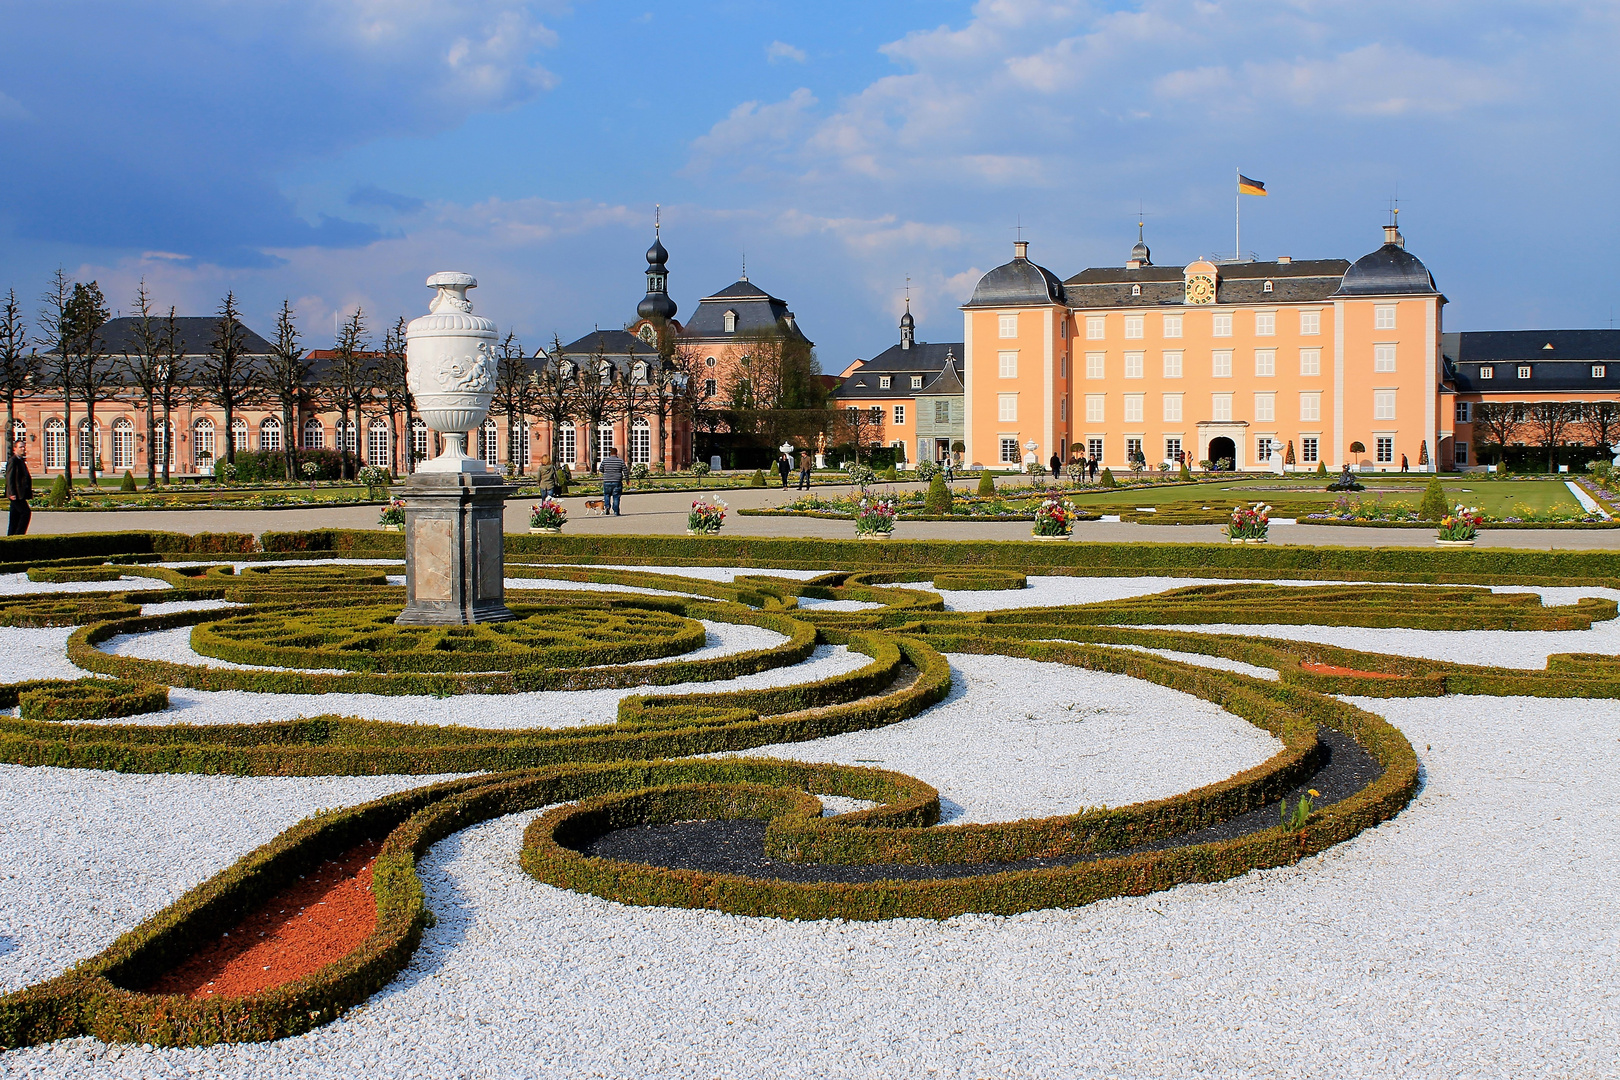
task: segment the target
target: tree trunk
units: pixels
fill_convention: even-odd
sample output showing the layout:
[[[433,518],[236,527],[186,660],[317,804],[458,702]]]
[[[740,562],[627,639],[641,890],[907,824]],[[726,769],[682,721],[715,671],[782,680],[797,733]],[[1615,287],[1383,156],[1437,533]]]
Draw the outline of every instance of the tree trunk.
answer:
[[[73,484],[72,469],[76,439],[76,432],[71,421],[71,379],[65,379],[64,400],[64,422],[65,436],[63,473],[66,478],[67,486],[71,489]]]
[[[165,399],[164,403],[163,440],[163,481],[166,486],[171,481],[171,468],[173,447],[177,441],[174,436],[172,418],[172,407],[169,400]]]
[[[153,487],[156,476],[155,468],[156,426],[156,405],[152,394],[148,392],[146,402],[146,443],[148,450],[147,481],[147,487],[149,491]]]

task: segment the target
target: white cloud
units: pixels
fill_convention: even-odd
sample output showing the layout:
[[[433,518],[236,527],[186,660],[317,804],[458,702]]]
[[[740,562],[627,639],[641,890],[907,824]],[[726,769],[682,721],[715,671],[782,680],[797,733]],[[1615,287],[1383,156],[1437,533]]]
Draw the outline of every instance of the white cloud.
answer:
[[[767,60],[771,63],[790,62],[802,64],[807,61],[807,54],[801,49],[776,39],[770,43],[766,49]]]
[[[33,116],[26,107],[10,95],[0,92],[0,121],[16,121],[21,122],[33,120]]]
[[[691,169],[700,171],[721,160],[745,158],[750,155],[774,155],[790,147],[809,120],[809,113],[819,102],[808,88],[798,88],[784,101],[762,105],[756,100],[746,101],[733,108],[729,115],[692,143]]]

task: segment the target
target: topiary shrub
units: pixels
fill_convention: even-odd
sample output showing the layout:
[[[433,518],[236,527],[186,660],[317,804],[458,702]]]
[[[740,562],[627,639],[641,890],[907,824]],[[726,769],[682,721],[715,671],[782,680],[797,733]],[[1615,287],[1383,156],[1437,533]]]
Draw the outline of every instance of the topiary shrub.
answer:
[[[1184,482],[1189,482],[1194,478],[1190,468],[1184,458],[1181,465],[1178,479]]]
[[[120,486],[120,491],[124,493],[132,493],[137,491],[137,487],[136,482],[131,471],[126,470],[123,476]]]
[[[980,474],[977,490],[978,495],[994,496],[996,490],[993,478],[991,474],[988,470],[983,470]]]
[[[936,474],[931,478],[925,501],[924,509],[927,515],[946,515],[950,514],[954,497],[951,489],[945,482],[942,475]]]
[[[50,486],[48,497],[48,505],[52,507],[61,507],[66,505],[70,493],[69,482],[66,474],[58,474]]]
[[[1107,488],[1112,488],[1117,487],[1117,483],[1110,469],[1104,468],[1099,479],[1100,486]]]
[[[892,463],[882,474],[883,479],[888,482],[897,482],[899,478],[896,466]]]
[[[749,479],[749,487],[760,488],[766,487],[767,483],[762,470],[756,470]]]
[[[1446,517],[1450,509],[1449,503],[1440,479],[1436,476],[1431,479],[1425,489],[1419,509],[1419,518],[1425,521],[1437,522]]]
[[[1324,477],[1328,475],[1328,471],[1324,461],[1319,461],[1318,463],[1316,472],[1318,476]]]

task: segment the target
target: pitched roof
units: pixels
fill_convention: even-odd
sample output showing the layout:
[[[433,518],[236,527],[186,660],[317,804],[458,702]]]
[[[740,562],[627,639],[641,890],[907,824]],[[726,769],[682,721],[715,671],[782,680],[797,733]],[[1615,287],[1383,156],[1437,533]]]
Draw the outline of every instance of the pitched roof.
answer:
[[[1548,392],[1583,393],[1602,400],[1620,397],[1620,330],[1567,330],[1559,331],[1510,331],[1449,333],[1442,335],[1442,349],[1456,390],[1461,393],[1485,393],[1500,397]],[[1519,368],[1529,367],[1529,378],[1519,378]],[[1491,377],[1481,377],[1482,369],[1490,369]],[[1592,374],[1597,367],[1603,370],[1601,377]]]
[[[657,351],[654,346],[625,330],[613,329],[605,330],[597,329],[572,342],[562,346],[561,353],[573,355],[594,355],[600,349],[607,356],[620,357],[635,356],[643,358],[656,355]]]
[[[1063,304],[1065,298],[1064,287],[1055,274],[1020,254],[1011,261],[993,269],[981,277],[970,300],[964,307],[993,307],[1023,305]]]
[[[717,293],[703,298],[683,329],[683,336],[689,339],[727,340],[748,332],[772,332],[785,325],[788,334],[810,343],[784,301],[767,293],[746,279],[741,279]],[[736,314],[735,330],[728,333],[725,324],[725,314],[729,310]]]
[[[185,355],[201,355],[209,353],[217,320],[211,316],[176,317],[175,322]],[[106,351],[115,354],[135,352],[135,332],[139,320],[131,315],[110,319],[103,328],[102,335]],[[241,328],[245,347],[249,354],[268,354],[272,347],[268,341],[243,324]],[[166,320],[153,320],[160,335],[166,332]]]
[[[906,351],[895,345],[850,373],[836,392],[837,399],[879,399],[910,398],[924,394],[962,394],[959,369],[963,347],[961,343],[919,343]],[[910,382],[914,376],[923,378],[923,386],[914,389]],[[948,371],[956,386],[955,390],[948,389],[950,382],[943,381]],[[887,389],[880,384],[883,377],[891,379]]]
[[[1455,332],[1442,335],[1443,352],[1457,362],[1507,360],[1555,360],[1620,361],[1620,330],[1597,329],[1593,330],[1539,330]]]
[[[1217,302],[1224,304],[1250,304],[1311,302],[1325,299],[1339,289],[1350,263],[1341,259],[1321,259],[1217,264]],[[1142,266],[1089,268],[1063,282],[1070,308],[1185,306],[1185,266]],[[1140,286],[1141,295],[1133,295],[1133,286]],[[1272,292],[1265,292],[1265,283],[1272,283]]]

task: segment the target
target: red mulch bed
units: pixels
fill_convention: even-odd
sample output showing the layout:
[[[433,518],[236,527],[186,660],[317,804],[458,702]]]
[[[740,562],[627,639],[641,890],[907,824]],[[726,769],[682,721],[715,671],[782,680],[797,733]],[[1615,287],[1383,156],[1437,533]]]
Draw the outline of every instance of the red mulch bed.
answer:
[[[1311,673],[1327,675],[1348,676],[1379,679],[1398,679],[1407,678],[1404,675],[1365,671],[1332,665],[1307,662],[1301,662],[1300,668]]]
[[[248,995],[300,979],[355,949],[376,927],[376,909],[371,887],[372,868],[382,841],[368,841],[325,863],[274,896],[228,932],[198,949],[194,954],[147,989],[153,994],[180,994],[195,998]]]

